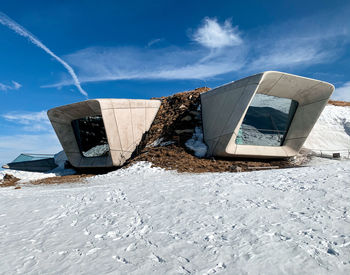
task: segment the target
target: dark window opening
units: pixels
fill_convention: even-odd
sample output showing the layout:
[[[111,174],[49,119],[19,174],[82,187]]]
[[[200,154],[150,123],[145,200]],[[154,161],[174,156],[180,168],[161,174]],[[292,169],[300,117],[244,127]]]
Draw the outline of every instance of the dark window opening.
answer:
[[[268,146],[282,146],[292,120],[298,105],[296,101],[287,98],[283,98],[261,94],[256,94],[251,103],[244,118],[236,139],[236,144],[245,145]]]
[[[80,151],[84,157],[98,157],[108,155],[110,149],[109,148],[108,142],[104,125],[103,120],[101,114],[96,116],[89,116],[82,118],[74,120],[71,122],[74,132]]]

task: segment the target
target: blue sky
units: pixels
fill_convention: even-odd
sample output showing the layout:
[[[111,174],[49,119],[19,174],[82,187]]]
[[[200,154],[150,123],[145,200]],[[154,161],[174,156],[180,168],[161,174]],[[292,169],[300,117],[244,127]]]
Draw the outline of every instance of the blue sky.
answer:
[[[46,110],[57,106],[93,98],[147,98],[167,95],[204,86],[213,87],[256,73],[268,70],[277,70],[331,82],[337,89],[332,98],[350,101],[350,4],[346,1],[280,1],[130,1],[2,1],[0,6],[0,164],[9,162],[21,152],[54,153],[60,151],[60,145],[46,117]]]

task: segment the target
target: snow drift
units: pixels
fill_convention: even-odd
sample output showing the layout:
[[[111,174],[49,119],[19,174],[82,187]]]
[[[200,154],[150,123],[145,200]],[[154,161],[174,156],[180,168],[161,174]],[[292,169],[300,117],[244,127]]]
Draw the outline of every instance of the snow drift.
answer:
[[[303,147],[309,149],[317,153],[321,153],[330,154],[338,152],[345,157],[349,157],[350,143],[350,107],[345,106],[343,107],[341,106],[327,105],[321,115],[310,134]]]

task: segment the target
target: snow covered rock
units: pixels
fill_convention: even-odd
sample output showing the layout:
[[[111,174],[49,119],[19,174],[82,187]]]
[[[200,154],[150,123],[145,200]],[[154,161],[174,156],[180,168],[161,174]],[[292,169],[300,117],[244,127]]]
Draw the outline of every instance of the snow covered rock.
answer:
[[[191,149],[194,153],[194,155],[198,157],[202,157],[206,156],[207,150],[207,146],[204,142],[203,137],[203,132],[201,127],[197,126],[195,127],[195,131],[191,139],[188,140],[185,144],[187,148]]]

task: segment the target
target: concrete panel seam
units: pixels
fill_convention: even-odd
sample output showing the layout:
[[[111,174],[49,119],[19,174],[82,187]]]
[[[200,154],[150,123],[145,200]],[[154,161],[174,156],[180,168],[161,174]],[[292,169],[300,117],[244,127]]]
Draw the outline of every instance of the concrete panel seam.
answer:
[[[282,78],[284,74],[282,72],[279,78],[279,80],[278,78],[274,84],[273,84],[271,88],[269,88],[269,91],[271,91],[277,84],[281,79]],[[259,84],[258,88],[260,85],[261,84],[263,83],[263,81]]]
[[[291,140],[300,139],[306,138],[309,136],[304,136],[306,137],[298,137],[290,138],[286,139],[284,143],[287,141]]]
[[[146,117],[147,113],[146,115],[147,111],[146,113],[146,108],[144,108],[144,127],[143,128],[145,132],[147,131],[146,128]]]
[[[132,127],[131,126],[133,140],[132,144],[136,143],[135,142],[134,128],[134,124],[131,108],[130,101],[128,101],[129,105],[130,116]]]
[[[286,150],[286,146],[281,146],[281,148],[285,153],[287,157],[289,156],[288,152]]]
[[[115,107],[117,108],[113,107],[111,108],[104,108],[100,110],[108,110],[113,109],[111,110],[118,109],[159,109],[159,107]]]
[[[113,109],[114,122],[115,121],[116,126],[117,130],[117,134],[119,137],[119,144],[121,149],[123,150],[123,148],[121,142],[120,134],[117,120],[116,115]]]
[[[329,100],[329,97],[319,100],[309,103],[308,103],[304,105],[300,105],[299,107],[303,107],[313,104],[318,103],[325,100]]]
[[[120,150],[110,149],[110,151],[115,152],[129,153],[132,153],[133,151],[124,150]]]

